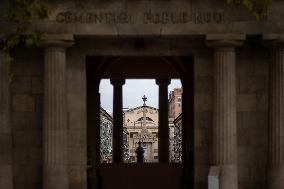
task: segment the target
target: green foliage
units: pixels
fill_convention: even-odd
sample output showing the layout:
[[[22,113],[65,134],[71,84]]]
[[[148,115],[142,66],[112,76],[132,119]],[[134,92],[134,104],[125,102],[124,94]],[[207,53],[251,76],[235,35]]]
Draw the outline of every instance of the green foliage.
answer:
[[[11,54],[5,54],[5,63],[9,65],[13,62],[13,58],[9,55]]]
[[[47,18],[48,14],[47,10],[40,0],[15,0],[15,3],[7,9],[7,11],[4,17],[4,19],[10,23],[15,26],[14,30],[9,33],[4,39],[4,50],[8,51],[12,49],[21,43],[25,44],[27,47],[31,47],[36,45],[39,43],[37,43],[40,38],[40,34],[36,32],[34,32],[28,31],[28,26],[32,24],[32,22],[40,20]]]
[[[0,48],[6,52],[5,63],[10,65],[13,61],[10,51],[20,44],[30,47],[37,46],[41,38],[41,34],[37,32],[29,30],[29,26],[34,22],[44,19],[48,17],[48,12],[46,8],[40,0],[15,0],[13,4],[8,8],[4,16],[4,20],[8,22],[13,26],[14,26],[10,33],[7,34],[2,37],[1,42]],[[12,80],[14,74],[10,73],[10,79]]]
[[[270,5],[272,2],[272,0],[227,0],[227,3],[230,4],[243,4],[246,9],[247,9],[254,15],[257,20],[259,20],[267,16],[267,10]]]
[[[5,61],[3,62],[10,66],[12,63],[14,59],[13,58],[10,53],[5,53],[5,57],[4,59]],[[14,73],[10,72],[9,73],[9,80],[12,81],[14,77]]]
[[[33,21],[43,19],[47,17],[47,9],[43,5],[40,0],[15,0],[15,3],[9,8],[8,9],[6,14],[6,18],[10,21],[23,24],[24,23],[29,23]]]

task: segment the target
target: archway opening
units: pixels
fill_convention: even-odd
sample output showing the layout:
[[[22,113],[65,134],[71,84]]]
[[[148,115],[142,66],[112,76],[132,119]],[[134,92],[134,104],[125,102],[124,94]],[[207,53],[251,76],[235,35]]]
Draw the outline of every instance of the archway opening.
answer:
[[[154,79],[127,79],[123,88],[123,158],[125,163],[133,163],[137,162],[137,156],[136,151],[139,146],[139,141],[144,151],[144,161],[149,163],[158,162],[158,146],[159,114],[158,104],[159,94],[158,87]],[[181,119],[182,109],[182,86],[179,79],[172,79],[168,88],[168,100],[169,112],[168,116],[169,134],[169,154],[170,162],[179,163],[182,161],[182,123]],[[100,96],[100,157],[101,163],[111,163],[113,147],[112,143],[113,139],[113,120],[112,116],[113,106],[113,87],[111,84],[109,79],[102,79],[99,86]]]
[[[181,129],[181,154],[184,154],[179,161],[172,161],[170,150],[172,144],[169,140],[170,131],[169,126],[169,97],[168,90],[169,81],[173,78],[179,78],[178,72],[184,68],[177,69],[170,63],[169,58],[153,57],[120,57],[118,58],[112,57],[105,60],[100,59],[100,64],[95,65],[91,60],[86,61],[90,63],[86,70],[92,69],[98,72],[95,74],[87,74],[87,86],[90,86],[91,80],[95,85],[94,90],[88,90],[88,100],[96,95],[98,96],[94,103],[88,103],[88,116],[89,118],[89,109],[96,108],[95,119],[88,118],[88,145],[93,147],[91,147],[90,153],[96,155],[91,156],[91,160],[96,168],[88,173],[89,178],[96,177],[98,183],[102,182],[103,188],[111,188],[116,187],[109,183],[119,183],[130,188],[136,186],[135,183],[129,183],[130,180],[144,176],[149,182],[149,189],[154,185],[165,188],[179,188],[186,183],[190,186],[193,180],[193,151],[187,151],[192,149],[185,146],[193,146],[193,137],[189,140],[188,134],[193,128]],[[127,166],[135,164],[125,164],[123,152],[123,126],[126,120],[123,116],[124,112],[123,97],[123,86],[125,83],[125,79],[142,79],[154,79],[159,89],[159,117],[159,121],[158,125],[164,125],[164,129],[158,131],[158,155],[159,163],[156,165],[147,166],[147,164],[138,164],[134,166]],[[99,114],[101,94],[99,92],[99,84],[102,79],[110,78],[114,90],[113,95],[113,139],[112,164],[101,164],[101,159],[98,160],[98,150],[100,147],[99,122],[97,118]],[[181,96],[189,99],[179,100],[182,111],[189,114],[193,114],[193,110],[183,105],[189,103],[193,105],[193,101],[189,100],[190,95],[192,91],[188,90],[186,78],[187,74],[183,73],[180,78],[185,87]],[[192,115],[184,117],[180,116],[183,124],[193,123]],[[153,120],[151,117],[144,116],[141,120],[137,118],[136,122],[141,124],[145,120],[149,122]],[[159,178],[148,177],[149,170],[153,174],[159,175]],[[171,162],[182,162],[180,166],[168,164]],[[89,130],[96,133],[94,137],[89,137]],[[120,177],[119,172],[123,173],[123,175],[129,177],[125,181],[125,177]],[[164,181],[166,177],[171,177],[170,183]],[[92,125],[96,128],[89,129]],[[192,165],[190,168],[188,165]],[[186,178],[186,180],[180,178]]]

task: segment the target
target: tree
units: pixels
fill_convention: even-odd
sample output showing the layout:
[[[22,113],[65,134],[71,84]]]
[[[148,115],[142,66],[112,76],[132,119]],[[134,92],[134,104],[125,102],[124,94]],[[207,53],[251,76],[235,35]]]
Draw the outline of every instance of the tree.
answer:
[[[227,0],[227,3],[232,4],[241,4],[247,9],[255,16],[257,20],[259,20],[264,17],[267,16],[267,10],[270,5],[271,5],[272,1],[273,0]]]
[[[10,2],[9,7],[2,18],[3,21],[7,22],[12,26],[9,28],[9,32],[2,34],[0,41],[0,49],[4,51],[6,56],[5,59],[5,63],[10,64],[14,61],[11,55],[11,50],[20,44],[24,44],[25,46],[30,47],[37,46],[41,38],[41,34],[35,31],[30,30],[29,27],[35,21],[41,20],[47,18],[48,14],[47,10],[40,0],[14,0]],[[14,74],[10,73],[11,80]]]

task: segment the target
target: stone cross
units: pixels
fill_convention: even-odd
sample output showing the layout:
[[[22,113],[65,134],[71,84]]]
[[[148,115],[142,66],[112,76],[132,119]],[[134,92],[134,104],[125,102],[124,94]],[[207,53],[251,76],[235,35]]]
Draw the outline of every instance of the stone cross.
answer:
[[[146,107],[145,109],[146,103],[145,102],[147,101],[147,97],[145,95],[142,97],[143,103],[144,101],[143,108],[143,124],[142,131],[146,132],[144,131],[148,130],[146,128]]]
[[[147,101],[147,97],[144,95],[142,98],[143,102],[144,102],[143,106],[146,106],[146,103],[145,102]]]

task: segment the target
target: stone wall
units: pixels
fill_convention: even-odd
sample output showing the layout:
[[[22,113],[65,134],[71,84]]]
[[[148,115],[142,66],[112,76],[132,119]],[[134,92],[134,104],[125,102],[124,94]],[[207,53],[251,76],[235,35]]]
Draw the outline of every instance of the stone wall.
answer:
[[[16,50],[14,63],[12,65],[12,70],[11,72],[14,76],[11,85],[11,120],[13,144],[13,157],[14,189],[36,189],[41,188],[42,162],[42,108],[43,66],[43,57],[41,51],[34,49],[28,50],[21,48],[20,50]]]
[[[40,50],[33,49],[29,50],[20,48],[20,50],[16,50],[15,57],[15,61],[12,66],[13,79],[11,83],[11,93],[12,112],[11,117],[12,123],[13,147],[14,169],[14,183],[15,189],[39,189],[42,185],[42,112],[43,88],[43,56]],[[85,66],[84,61],[81,65],[77,58],[67,56],[68,61],[67,68],[67,76],[66,80],[67,90],[67,101],[69,136],[68,154],[69,173],[70,189],[86,188],[86,144],[86,130],[85,89]]]
[[[13,169],[12,147],[12,131],[10,125],[10,98],[9,71],[10,73],[9,65],[5,63],[5,53],[3,53],[4,52],[0,50],[0,188],[11,189],[13,188],[13,172],[12,167]]]
[[[69,128],[69,146],[68,144],[69,177],[70,189],[86,188],[86,170],[87,166],[86,162],[87,160],[86,153],[86,140],[87,142],[86,133],[86,82],[85,59],[73,48],[67,51],[67,76],[66,80],[67,90],[67,109],[68,113],[67,124]]]
[[[237,69],[237,96],[237,113],[238,135],[238,153],[240,189],[259,188],[266,188],[266,166],[268,155],[268,104],[269,66],[270,62],[269,55],[269,50],[266,48],[261,48],[260,43],[258,47],[253,43],[248,44],[239,50]]]
[[[195,184],[196,188],[201,189],[207,189],[207,178],[212,160],[212,150],[213,146],[212,144],[213,114],[213,51],[208,48],[204,47],[200,52],[195,54],[194,63],[195,95],[194,94],[195,100],[194,109],[195,113],[194,117],[195,121]]]

